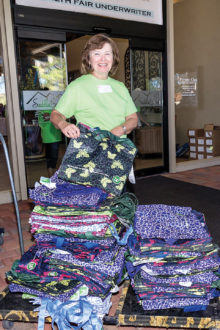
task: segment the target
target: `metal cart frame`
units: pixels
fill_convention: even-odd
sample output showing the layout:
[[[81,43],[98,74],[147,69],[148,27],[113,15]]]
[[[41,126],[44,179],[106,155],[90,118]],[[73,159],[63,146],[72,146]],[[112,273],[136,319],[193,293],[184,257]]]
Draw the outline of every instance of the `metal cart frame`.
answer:
[[[0,139],[2,143],[5,155],[10,181],[12,192],[15,209],[16,213],[17,223],[19,238],[20,247],[21,255],[25,254],[24,253],[24,245],[23,240],[21,223],[18,205],[17,198],[15,190],[14,182],[11,167],[8,152],[6,144],[2,134],[0,132]]]

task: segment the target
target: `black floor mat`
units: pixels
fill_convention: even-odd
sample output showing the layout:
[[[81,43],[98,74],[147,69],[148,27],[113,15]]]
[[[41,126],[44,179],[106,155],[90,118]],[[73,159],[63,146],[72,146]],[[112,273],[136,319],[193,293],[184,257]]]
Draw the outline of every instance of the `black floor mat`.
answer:
[[[133,192],[139,200],[139,204],[161,204],[185,206],[191,207],[195,210],[204,213],[207,225],[214,242],[220,246],[220,190],[189,183],[157,175],[142,179],[138,179],[135,185],[129,185],[128,190]]]

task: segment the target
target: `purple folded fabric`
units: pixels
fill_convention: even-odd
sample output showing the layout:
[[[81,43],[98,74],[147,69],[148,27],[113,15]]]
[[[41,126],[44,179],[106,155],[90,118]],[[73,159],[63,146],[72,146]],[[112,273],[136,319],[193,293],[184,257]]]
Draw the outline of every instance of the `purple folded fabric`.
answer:
[[[52,241],[58,236],[51,234],[35,234],[34,237],[35,239],[38,243],[43,242]],[[98,244],[101,245],[105,246],[112,247],[113,244],[114,246],[116,241],[115,238],[109,237],[111,238],[100,239],[98,240]],[[74,237],[65,237],[65,240],[70,243],[75,243],[73,242],[80,243],[87,242],[88,240],[86,239]],[[97,244],[97,240],[89,240],[90,243],[95,243]]]
[[[54,296],[42,291],[36,290],[27,286],[13,283],[9,285],[9,288],[10,292],[20,292],[38,296],[38,297],[54,299],[55,300],[59,299],[60,301],[64,302],[70,299],[71,296],[78,291],[78,289],[84,284],[82,283],[71,289],[67,292],[60,294],[59,294],[56,296]]]
[[[167,240],[170,239],[174,240],[177,239],[186,239],[207,238],[211,236],[207,230],[203,215],[202,214],[192,210],[190,207],[184,207],[160,204],[153,204],[151,205],[138,205],[135,215],[134,226],[135,231],[140,235],[142,239],[147,238],[163,238]]]
[[[144,310],[155,310],[173,308],[182,308],[186,306],[198,305],[205,306],[203,305],[208,305],[211,298],[212,299],[213,298],[211,294],[207,294],[207,298],[175,298],[171,299],[167,298],[168,299],[145,300],[141,300],[141,304]]]
[[[94,207],[99,205],[107,198],[108,194],[102,190],[98,188],[72,184],[57,178],[57,173],[51,177],[51,182],[56,183],[56,188],[51,189],[44,185],[41,185],[33,189],[29,189],[29,194],[30,198],[34,200],[37,203],[44,205],[44,202],[47,206],[48,204],[61,205],[68,205],[72,207]]]
[[[192,275],[184,276],[180,276],[172,278],[172,277],[163,278],[147,274],[145,271],[141,270],[140,273],[141,277],[149,281],[149,283],[160,284],[164,284],[168,285],[173,283],[177,283],[183,285],[183,286],[187,284],[188,283],[196,283],[200,284],[211,285],[213,281],[219,280],[218,279],[218,278],[213,272],[209,271]]]
[[[76,259],[74,256],[65,254],[65,255],[61,254],[61,255],[57,254],[55,255],[56,259],[60,259],[60,260],[69,262],[91,270],[103,272],[103,273],[107,274],[112,277],[115,277],[116,274],[119,274],[124,267],[124,254],[126,250],[126,247],[119,247],[117,246],[116,248],[112,250],[108,250],[104,251],[97,257],[95,259],[92,263],[87,262]]]

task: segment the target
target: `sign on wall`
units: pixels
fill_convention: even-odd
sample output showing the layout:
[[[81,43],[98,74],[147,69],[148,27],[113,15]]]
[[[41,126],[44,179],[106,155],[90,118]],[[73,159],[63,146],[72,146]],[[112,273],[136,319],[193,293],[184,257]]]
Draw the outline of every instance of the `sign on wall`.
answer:
[[[176,73],[175,76],[175,93],[180,95],[180,102],[176,105],[180,104],[182,106],[198,106],[198,76],[197,72],[184,72],[180,73]]]
[[[43,90],[36,91],[38,90],[28,91],[24,90],[22,93],[23,99],[23,110],[53,110],[58,102],[60,97],[63,93],[63,91],[41,91]]]
[[[153,24],[163,25],[162,8],[162,0],[106,0],[41,0],[15,0],[16,4],[25,6],[61,10],[77,12],[110,17],[120,19],[143,22]]]

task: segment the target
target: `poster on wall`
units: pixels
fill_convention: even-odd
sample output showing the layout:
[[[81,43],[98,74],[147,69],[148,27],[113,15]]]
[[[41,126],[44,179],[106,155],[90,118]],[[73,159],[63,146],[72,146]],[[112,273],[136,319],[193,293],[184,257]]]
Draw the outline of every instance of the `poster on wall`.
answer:
[[[47,0],[16,0],[15,2],[16,4],[25,6],[43,8],[70,11],[89,14],[115,18],[133,21],[137,21],[147,23],[161,25],[163,24],[162,5],[162,0],[116,0],[111,0]]]
[[[198,106],[198,76],[197,72],[182,72],[180,73],[176,73],[175,76],[175,83],[176,105],[187,106],[191,106],[195,107]]]

